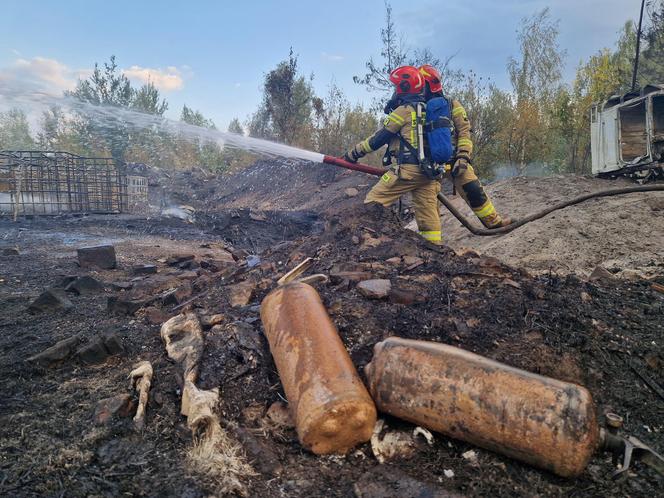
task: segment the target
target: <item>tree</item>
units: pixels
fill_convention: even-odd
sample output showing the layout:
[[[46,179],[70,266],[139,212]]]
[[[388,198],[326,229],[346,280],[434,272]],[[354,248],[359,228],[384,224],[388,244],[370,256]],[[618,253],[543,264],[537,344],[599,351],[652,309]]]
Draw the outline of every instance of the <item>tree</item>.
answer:
[[[242,135],[244,135],[244,130],[238,118],[236,117],[231,120],[228,126],[228,127],[227,131],[231,133]]]
[[[641,84],[656,83],[664,83],[664,0],[650,2],[649,6],[652,10],[650,14],[650,25],[645,31],[643,35],[645,47],[642,52],[639,73]]]
[[[17,108],[0,113],[0,150],[29,150],[34,148],[34,141],[30,132],[30,127],[25,112]]]
[[[162,99],[159,91],[152,82],[143,85],[139,90],[135,91],[131,104],[131,108],[138,111],[150,114],[162,116],[168,108],[168,104],[165,99]]]
[[[369,91],[381,93],[372,106],[377,110],[382,109],[383,105],[379,100],[393,92],[393,86],[389,79],[389,75],[395,68],[405,65],[413,65],[418,67],[424,64],[430,64],[436,66],[449,84],[448,78],[455,76],[449,68],[449,63],[453,57],[448,58],[444,63],[438,58],[433,55],[429,48],[413,49],[407,45],[403,33],[399,32],[394,23],[391,4],[385,0],[385,26],[381,28],[380,35],[382,46],[379,60],[375,61],[372,56],[365,64],[366,72],[364,76],[354,76],[353,81],[366,87]]]
[[[508,155],[511,163],[520,174],[524,172],[529,162],[546,159],[550,144],[547,129],[555,95],[561,83],[562,66],[565,53],[558,47],[558,22],[551,20],[549,10],[546,8],[530,17],[523,19],[518,34],[520,53],[519,58],[510,57],[507,67],[511,82],[515,101],[515,120],[510,133]]]
[[[76,98],[82,101],[97,105],[109,105],[121,107],[128,107],[131,105],[134,93],[129,80],[118,68],[114,55],[111,55],[109,63],[105,63],[102,70],[96,62],[92,76],[86,80],[79,80],[74,90],[65,94]]]
[[[204,117],[200,111],[194,110],[186,106],[185,103],[181,112],[180,120],[188,124],[205,128],[212,129],[216,129],[214,122],[210,119]]]
[[[110,56],[109,63],[104,63],[103,70],[96,62],[93,74],[86,80],[79,80],[74,90],[64,94],[82,102],[96,106],[107,106],[127,108],[131,107],[135,93],[127,77],[119,70],[114,56]],[[92,116],[89,108],[79,108],[77,112],[78,118],[75,122],[76,131],[79,135],[81,144],[85,148],[97,151],[107,149],[116,160],[123,161],[126,152],[130,145],[129,131],[127,126],[122,119],[109,119],[107,114],[103,120],[96,119]]]
[[[308,79],[298,73],[298,59],[291,48],[288,59],[279,63],[276,68],[266,74],[264,79],[262,104],[252,117],[249,123],[249,131],[251,136],[273,139],[292,145],[307,147],[311,145],[312,141],[313,128],[312,119],[313,103],[315,96],[311,82],[312,77]]]

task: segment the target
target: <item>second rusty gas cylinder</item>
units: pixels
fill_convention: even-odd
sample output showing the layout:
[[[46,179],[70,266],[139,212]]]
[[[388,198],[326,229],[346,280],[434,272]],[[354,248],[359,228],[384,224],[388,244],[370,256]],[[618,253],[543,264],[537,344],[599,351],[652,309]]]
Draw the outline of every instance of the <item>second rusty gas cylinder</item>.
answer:
[[[299,439],[303,446],[317,454],[344,453],[357,444],[370,439],[376,420],[375,406],[356,370],[316,290],[307,284],[292,283],[276,288],[261,303],[261,317],[265,332],[296,426]]]
[[[375,345],[373,360],[366,367],[369,389],[379,410],[441,433],[514,458],[566,477],[578,475],[583,471],[598,445],[599,433],[594,406],[589,392],[583,387],[530,373],[451,346],[438,343],[409,340],[392,337]]]

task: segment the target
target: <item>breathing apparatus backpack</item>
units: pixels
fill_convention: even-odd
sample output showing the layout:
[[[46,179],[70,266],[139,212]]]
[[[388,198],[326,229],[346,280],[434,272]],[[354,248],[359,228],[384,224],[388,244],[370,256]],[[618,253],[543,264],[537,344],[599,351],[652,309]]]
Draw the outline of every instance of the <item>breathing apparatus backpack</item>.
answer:
[[[434,97],[426,103],[420,102],[415,103],[417,123],[418,148],[414,147],[401,137],[401,142],[411,153],[416,155],[421,170],[428,178],[435,179],[443,173],[445,164],[449,162],[454,156],[454,148],[452,142],[452,135],[454,131],[454,126],[451,116],[451,103],[446,97]]]

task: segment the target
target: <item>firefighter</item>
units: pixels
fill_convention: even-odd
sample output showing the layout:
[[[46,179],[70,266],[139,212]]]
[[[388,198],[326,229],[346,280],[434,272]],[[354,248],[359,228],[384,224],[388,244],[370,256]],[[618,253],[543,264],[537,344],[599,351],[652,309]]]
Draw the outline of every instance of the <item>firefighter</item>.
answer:
[[[502,218],[498,213],[483,188],[471,164],[473,145],[471,137],[471,126],[465,110],[457,100],[451,99],[451,116],[454,127],[453,137],[455,148],[455,154],[452,165],[451,174],[455,188],[474,213],[486,228],[496,228],[509,225],[512,221],[506,217]],[[443,97],[441,74],[432,66],[427,64],[418,68],[425,81],[425,101],[438,97]]]
[[[425,80],[419,69],[413,66],[402,66],[391,72],[389,79],[395,86],[395,107],[386,117],[381,128],[377,132],[348,151],[344,156],[347,161],[355,162],[366,154],[377,150],[387,144],[389,157],[396,159],[396,165],[386,172],[366,196],[364,204],[376,203],[384,207],[392,206],[404,193],[411,192],[415,215],[420,235],[430,242],[437,245],[442,244],[441,225],[437,195],[440,190],[440,180],[430,178],[422,172],[416,152],[418,147],[416,109],[417,102],[424,102]]]

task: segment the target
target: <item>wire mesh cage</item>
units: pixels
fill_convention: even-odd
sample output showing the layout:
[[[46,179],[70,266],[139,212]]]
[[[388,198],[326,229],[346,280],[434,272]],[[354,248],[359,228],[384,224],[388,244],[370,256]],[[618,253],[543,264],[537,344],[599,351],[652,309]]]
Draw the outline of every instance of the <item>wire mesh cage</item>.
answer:
[[[55,151],[0,151],[0,215],[39,215],[65,213],[119,213],[128,211],[128,193],[127,176],[123,170],[123,165],[111,158],[103,157],[82,157],[71,153]]]

